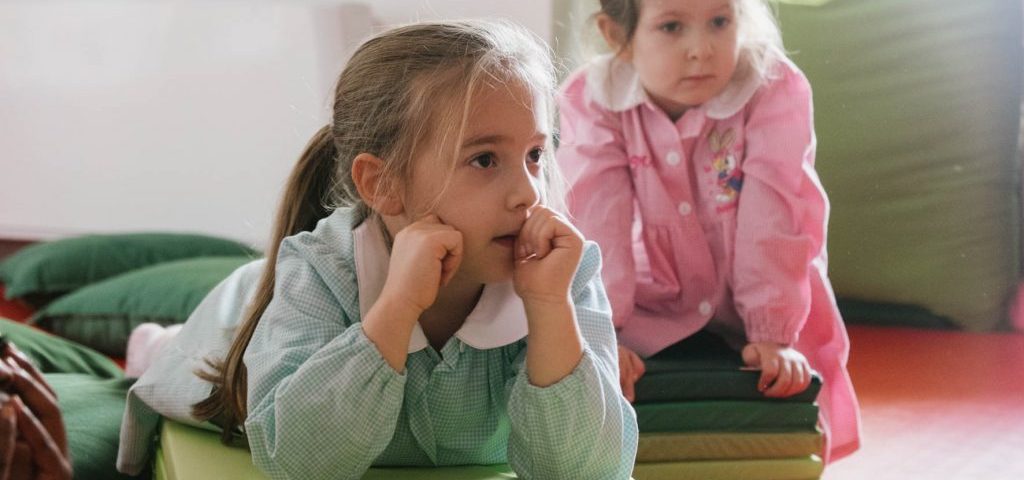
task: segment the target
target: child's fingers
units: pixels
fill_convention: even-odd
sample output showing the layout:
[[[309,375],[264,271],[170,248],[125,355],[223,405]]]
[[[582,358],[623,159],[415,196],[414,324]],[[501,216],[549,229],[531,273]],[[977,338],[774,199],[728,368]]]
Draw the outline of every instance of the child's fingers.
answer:
[[[623,396],[631,403],[635,401],[635,382],[631,377],[633,372],[624,372],[620,377],[620,383],[622,388]]]
[[[52,389],[45,381],[42,375],[35,366],[24,353],[17,349],[15,344],[11,343],[7,343],[5,352],[8,354],[8,361],[12,361],[19,367],[27,372],[49,391],[56,398],[56,394]]]
[[[42,422],[33,415],[32,411],[22,403],[18,397],[13,397],[18,416],[19,431],[28,444],[31,452],[32,464],[35,470],[36,478],[53,479],[61,479],[70,478],[71,467],[66,456],[66,441],[63,446],[55,439],[50,436],[50,432],[44,427]]]
[[[12,403],[12,398],[5,393],[0,392],[0,480],[6,480],[10,478],[11,467],[14,459],[14,451],[17,438],[17,424],[16,422],[17,414]]]
[[[798,370],[799,374],[798,380],[794,382],[794,395],[803,392],[809,387],[811,380],[810,366],[800,361]]]
[[[458,269],[463,258],[463,245],[461,233],[453,229],[449,232],[444,232],[441,236],[443,244],[446,250],[446,254],[442,259],[441,286],[447,285]]]
[[[552,251],[552,241],[554,237],[556,227],[554,222],[551,217],[545,217],[540,221],[531,234],[533,239],[531,242],[538,259],[543,259]]]
[[[535,207],[520,233],[518,243],[523,247],[517,250],[517,258],[524,258],[534,253],[539,260],[546,257],[552,250],[562,248],[571,248],[581,245],[583,241],[582,237],[572,226],[556,213],[544,207]]]
[[[14,372],[11,390],[18,395],[14,396],[16,406],[27,405],[26,407],[48,432],[50,437],[56,442],[62,452],[67,453],[67,444],[65,431],[62,419],[57,403],[56,398],[51,395],[49,390],[40,385],[36,380],[23,370],[19,370]],[[19,423],[22,418],[19,414]]]
[[[789,396],[793,382],[793,365],[789,362],[781,361],[779,365],[779,372],[774,382],[769,389],[765,391],[765,396],[779,398]]]
[[[758,388],[762,393],[766,392],[771,385],[776,381],[779,371],[779,364],[778,360],[773,358],[761,363],[762,371],[759,381]]]
[[[637,380],[645,374],[646,370],[645,364],[639,355],[634,352],[630,350],[629,355],[631,361],[631,365],[634,372],[635,380]]]
[[[634,384],[632,366],[632,362],[628,354],[628,350],[624,349],[620,347],[619,364],[620,387],[623,395],[628,401],[632,402],[634,398]]]
[[[761,367],[761,361],[760,354],[756,347],[750,344],[748,344],[742,349],[741,354],[744,364],[748,366],[757,367]]]
[[[32,454],[31,447],[26,443],[24,439],[19,439],[14,446],[14,453],[12,463],[10,470],[10,479],[14,480],[25,479],[35,479],[39,478],[34,475],[32,463]]]

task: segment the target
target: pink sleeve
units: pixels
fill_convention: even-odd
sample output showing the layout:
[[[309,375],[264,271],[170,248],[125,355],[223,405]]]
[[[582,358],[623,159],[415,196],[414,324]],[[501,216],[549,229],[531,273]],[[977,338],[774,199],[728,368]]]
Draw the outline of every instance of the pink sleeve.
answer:
[[[631,241],[631,229],[634,216],[633,212],[634,192],[624,140],[617,115],[594,103],[586,94],[586,74],[581,71],[569,78],[559,97],[560,119],[560,145],[555,155],[570,186],[567,202],[574,223],[588,239],[596,241],[600,247],[603,259],[602,276],[612,308],[614,325],[618,330],[632,314],[635,291],[635,269]]]
[[[794,344],[809,313],[811,301],[810,276],[817,267],[813,264],[823,248],[829,204],[814,168],[815,142],[810,84],[795,67],[783,66],[784,76],[768,85],[751,100],[745,132],[745,158],[742,165],[744,179],[739,203],[733,274],[734,302],[746,328],[748,342],[768,341],[790,345]]]

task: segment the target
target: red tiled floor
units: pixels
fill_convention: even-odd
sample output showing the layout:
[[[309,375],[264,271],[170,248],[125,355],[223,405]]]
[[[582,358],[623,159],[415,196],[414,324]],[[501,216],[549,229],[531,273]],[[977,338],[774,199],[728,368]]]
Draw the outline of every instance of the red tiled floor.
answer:
[[[852,326],[850,330],[851,344],[850,371],[861,402],[864,433],[862,450],[828,467],[823,480],[948,479],[1024,479],[1024,334],[987,334],[895,328]]]

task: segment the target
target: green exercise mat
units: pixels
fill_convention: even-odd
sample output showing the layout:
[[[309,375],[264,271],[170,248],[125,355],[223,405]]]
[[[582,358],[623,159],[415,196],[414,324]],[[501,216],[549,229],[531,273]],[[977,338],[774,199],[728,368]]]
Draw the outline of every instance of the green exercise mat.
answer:
[[[160,445],[156,457],[155,476],[156,480],[218,480],[222,479],[261,480],[268,478],[253,465],[248,450],[226,446],[220,443],[218,434],[164,419],[160,437]],[[371,468],[362,479],[367,480],[387,479],[392,480],[500,480],[517,478],[507,465],[484,466],[393,468]]]
[[[756,390],[760,372],[740,371],[743,364],[739,353],[732,349],[720,338],[708,332],[702,331],[645,360],[646,372],[636,384],[636,404],[701,400],[765,400],[764,394]],[[804,392],[778,401],[811,403],[815,401],[822,385],[820,377],[815,374],[810,385]]]
[[[640,433],[657,432],[814,432],[817,426],[818,408],[816,404],[761,400],[763,401],[700,401],[635,405],[639,429]]]
[[[824,468],[820,459],[816,455],[803,458],[760,460],[717,461],[673,462],[637,464],[632,475],[637,480],[808,480],[820,478]]]
[[[820,455],[823,444],[823,436],[820,431],[810,432],[763,433],[704,432],[692,433],[645,433],[640,435],[636,461],[640,463],[659,462],[672,462],[702,460],[745,460],[807,457],[811,455]]]

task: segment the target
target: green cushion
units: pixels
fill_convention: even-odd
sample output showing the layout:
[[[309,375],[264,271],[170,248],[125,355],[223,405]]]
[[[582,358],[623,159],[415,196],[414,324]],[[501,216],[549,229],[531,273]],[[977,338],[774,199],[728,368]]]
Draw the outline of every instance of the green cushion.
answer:
[[[98,480],[134,478],[118,473],[115,467],[121,422],[124,411],[126,394],[134,379],[104,379],[82,374],[47,374],[45,378],[57,394],[59,407],[63,416],[76,480]]]
[[[164,420],[160,436],[160,445],[157,453],[155,479],[162,480],[264,479],[268,478],[252,464],[249,451],[241,448],[229,447],[221,444],[217,433],[188,426],[172,421]],[[507,465],[487,466],[388,468],[372,468],[362,479],[415,480],[495,480],[517,478]]]
[[[739,353],[729,347],[722,339],[705,331],[701,331],[645,360],[646,372],[636,384],[636,404],[701,400],[763,400],[765,395],[756,389],[761,372],[739,370],[743,363]],[[821,388],[821,378],[815,374],[809,387],[801,393],[779,401],[814,403]]]
[[[1018,149],[1022,77],[1021,2],[1004,0],[909,0],[881,2],[854,0],[784,0],[778,9],[786,47],[813,85],[818,146],[817,167],[832,204],[829,239],[830,275],[838,296],[861,301],[915,305],[966,329],[983,330],[1005,325],[1006,307],[1020,276],[1020,174]]]
[[[42,373],[74,373],[85,374],[101,378],[123,378],[123,372],[115,363],[105,356],[89,348],[42,331],[36,328],[6,319],[0,319],[0,332],[31,360]]]
[[[123,274],[83,288],[57,299],[35,314],[32,321],[53,332],[108,354],[119,356],[124,355],[128,337],[133,329],[141,323],[150,322],[166,325],[184,322],[208,292],[237,268],[250,261],[250,257],[205,257],[162,263]]]
[[[820,458],[813,456],[798,458],[747,460],[647,463],[637,463],[632,476],[637,480],[808,480],[819,479],[823,472],[824,466]]]
[[[698,432],[692,433],[645,433],[640,435],[637,453],[637,462],[671,462],[703,460],[741,460],[807,457],[811,455],[820,455],[823,444],[823,436],[820,431],[810,432],[761,433]]]
[[[635,405],[638,425],[640,433],[681,432],[812,432],[817,431],[818,409],[817,404],[773,401],[769,400],[753,401],[699,401]]]
[[[58,295],[125,272],[167,261],[206,256],[255,256],[259,254],[246,246],[231,240],[202,235],[162,233],[137,233],[131,234],[89,235],[35,244],[24,248],[0,262],[0,280],[5,284],[7,298],[50,296]]]

